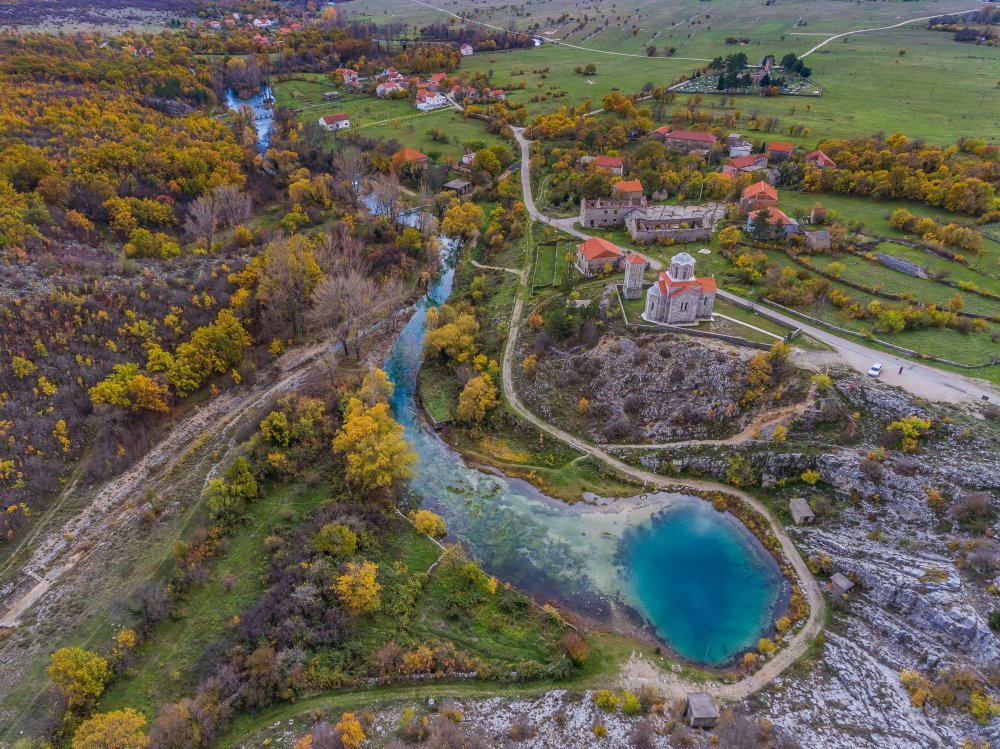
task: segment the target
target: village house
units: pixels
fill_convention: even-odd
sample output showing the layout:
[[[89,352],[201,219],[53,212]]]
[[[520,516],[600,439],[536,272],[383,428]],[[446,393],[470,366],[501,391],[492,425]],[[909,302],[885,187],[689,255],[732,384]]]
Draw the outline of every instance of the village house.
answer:
[[[714,278],[700,278],[694,275],[695,260],[689,253],[683,252],[671,257],[669,270],[661,272],[658,279],[647,292],[643,318],[648,321],[676,325],[687,325],[696,324],[699,320],[711,320],[717,287]]]
[[[740,212],[745,215],[751,211],[766,207],[776,207],[778,204],[778,190],[763,180],[745,187],[741,194],[740,207]]]
[[[664,125],[658,128],[657,128],[650,133],[650,137],[655,140],[661,141],[661,142],[665,140],[666,135],[672,131],[672,126],[668,125]]]
[[[831,236],[829,230],[812,231],[804,232],[804,237],[805,245],[810,249],[817,252],[823,252],[831,249]]]
[[[395,68],[390,66],[386,68],[380,76],[382,78],[386,81],[398,83],[402,83],[404,80],[404,76]]]
[[[791,498],[789,501],[789,510],[796,525],[812,524],[815,520],[815,514],[807,502],[804,498]]]
[[[733,158],[750,155],[753,148],[753,144],[743,138],[741,134],[733,133],[726,137],[725,145],[729,150],[729,156]]]
[[[775,141],[767,143],[766,150],[768,159],[772,161],[786,161],[790,159],[794,151],[794,145],[787,142]]]
[[[710,202],[704,205],[657,205],[641,207],[626,214],[624,218],[624,224],[633,240],[639,242],[649,242],[668,239],[683,242],[708,240],[713,232],[715,223],[725,212],[723,204]]]
[[[623,285],[623,292],[625,299],[637,299],[641,297],[644,278],[644,272],[648,264],[645,258],[641,255],[637,253],[629,253],[625,261],[625,277]]]
[[[487,95],[490,100],[499,101],[505,101],[506,97],[505,91],[502,89],[495,89],[488,91]]]
[[[475,152],[471,151],[466,151],[461,158],[462,165],[467,166],[471,166],[475,158]]]
[[[620,180],[613,185],[613,195],[616,199],[629,200],[643,197],[643,186],[639,180]]]
[[[221,21],[215,20],[211,20],[206,23],[206,25],[209,29],[216,30],[221,30],[222,26]]]
[[[463,56],[469,56],[473,55],[474,51],[473,47],[467,43],[463,43],[460,47],[460,54]]]
[[[624,158],[615,156],[591,156],[587,155],[580,158],[579,162],[584,165],[592,165],[597,169],[607,170],[614,176],[622,176],[624,169]]]
[[[800,228],[798,223],[795,219],[788,216],[778,208],[774,207],[767,207],[752,211],[748,215],[745,226],[745,230],[750,233],[754,222],[759,221],[765,218],[762,214],[766,209],[767,213],[766,219],[768,223],[776,227],[780,225],[782,232],[786,238],[794,235],[800,233]]]
[[[253,19],[253,27],[260,29],[269,28],[273,25],[273,21],[267,17],[259,17]]]
[[[822,169],[837,167],[836,163],[822,151],[817,149],[807,154],[805,158],[805,164],[813,166]]]
[[[344,85],[350,87],[356,87],[360,85],[358,72],[352,69],[338,68],[335,72],[340,75]]]
[[[578,245],[576,267],[580,273],[586,276],[590,276],[604,272],[608,267],[612,270],[617,270],[621,268],[624,260],[624,254],[614,243],[599,237],[591,237]]]
[[[376,88],[376,96],[380,98],[387,98],[400,92],[407,91],[406,87],[401,84],[394,81],[387,81],[379,84]]]
[[[321,126],[325,128],[328,132],[350,128],[350,121],[348,113],[335,113],[333,114],[321,116],[318,121]]]
[[[415,105],[418,110],[426,112],[449,106],[448,99],[441,93],[429,91],[425,89],[419,89],[415,98]]]
[[[757,171],[767,169],[768,161],[767,156],[763,154],[751,154],[730,159],[723,169],[725,171],[731,170],[737,172],[751,173]]]
[[[268,38],[258,34],[253,37],[254,42],[262,46],[267,46],[270,44],[270,40]]]
[[[401,164],[413,162],[417,162],[421,167],[426,168],[429,162],[428,156],[414,149],[407,147],[403,147],[398,151],[393,160]],[[398,156],[398,161],[395,157]]]
[[[439,72],[430,76],[425,87],[432,91],[438,91],[443,84],[447,74],[443,72]]]
[[[705,692],[687,692],[683,715],[691,728],[710,729],[716,726],[719,718],[719,712],[711,696]]]
[[[717,138],[710,133],[699,131],[672,130],[664,135],[664,142],[669,149],[676,152],[688,153],[695,152],[706,152],[717,142]]]

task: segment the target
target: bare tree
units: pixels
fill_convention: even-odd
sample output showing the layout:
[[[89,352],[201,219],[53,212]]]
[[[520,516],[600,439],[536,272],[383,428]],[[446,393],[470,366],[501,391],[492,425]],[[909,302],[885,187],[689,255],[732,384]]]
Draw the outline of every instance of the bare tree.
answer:
[[[331,161],[336,178],[338,189],[355,210],[360,206],[370,175],[370,167],[368,159],[359,149],[352,147],[341,150]]]
[[[380,285],[358,268],[345,267],[339,272],[327,276],[316,288],[308,315],[309,322],[315,326],[330,329],[341,345],[346,356],[353,349],[355,361],[360,361],[362,337],[377,326],[394,322],[396,314],[406,299],[406,285],[397,278],[390,278]]]
[[[373,193],[374,201],[374,211],[377,216],[387,216],[394,225],[398,219],[400,208],[400,186],[398,177],[394,172],[387,175],[380,175],[374,181]]]
[[[363,273],[368,270],[368,266],[362,254],[363,246],[361,241],[351,236],[349,228],[344,222],[335,222],[327,232],[316,237],[316,258],[324,272],[329,273],[339,272],[349,269],[353,269]]]
[[[250,195],[233,186],[227,185],[221,185],[214,190],[214,195],[220,204],[222,225],[229,227],[247,223],[253,216],[253,202]]]
[[[267,308],[280,316],[291,328],[293,336],[297,337],[304,330],[305,312],[315,289],[322,278],[322,273],[311,251],[309,240],[297,234],[289,238],[280,238],[270,243],[264,251],[260,272],[259,299]]]
[[[207,249],[211,250],[213,245],[215,233],[219,227],[222,214],[222,206],[214,193],[206,193],[195,200],[188,206],[188,213],[185,223],[185,229],[195,240],[204,239]]]

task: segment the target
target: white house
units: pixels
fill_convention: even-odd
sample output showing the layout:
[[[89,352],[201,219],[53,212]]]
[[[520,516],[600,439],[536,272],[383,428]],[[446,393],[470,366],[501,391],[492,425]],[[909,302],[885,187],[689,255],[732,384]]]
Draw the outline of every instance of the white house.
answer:
[[[475,52],[470,44],[465,43],[460,46],[460,52],[462,56],[470,56]]]
[[[651,322],[659,322],[674,325],[696,324],[700,320],[711,320],[717,286],[714,278],[696,277],[694,273],[695,261],[690,254],[683,252],[672,257],[668,271],[661,272],[658,279],[647,292],[643,318]]]
[[[433,92],[422,89],[418,91],[415,101],[416,108],[425,112],[449,106],[447,98],[442,94],[438,92]]]
[[[333,131],[350,128],[350,124],[349,115],[345,113],[335,113],[333,114],[321,116],[317,122],[328,131]]]
[[[386,98],[391,94],[401,91],[405,91],[406,87],[394,81],[388,81],[379,84],[376,88],[376,95],[380,98]]]

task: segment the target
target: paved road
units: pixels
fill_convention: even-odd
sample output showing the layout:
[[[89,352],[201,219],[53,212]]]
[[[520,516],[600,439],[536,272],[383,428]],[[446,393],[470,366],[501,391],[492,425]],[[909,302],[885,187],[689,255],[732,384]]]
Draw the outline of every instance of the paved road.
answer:
[[[980,401],[985,397],[994,402],[1000,401],[1000,393],[986,382],[971,379],[960,374],[928,366],[906,358],[871,348],[860,342],[839,336],[825,329],[808,324],[794,316],[779,312],[767,306],[720,289],[717,295],[722,299],[740,304],[751,304],[767,310],[770,315],[836,349],[836,356],[808,353],[803,356],[813,364],[824,366],[846,364],[863,375],[875,361],[883,364],[882,381],[902,388],[916,396],[930,400],[947,402]],[[552,219],[541,212],[535,204],[531,190],[530,173],[530,141],[524,138],[524,128],[512,128],[521,149],[521,178],[525,205],[531,217],[583,240],[591,236],[572,227],[573,219]],[[659,268],[663,265],[648,257],[653,268]]]
[[[825,604],[823,593],[794,544],[764,505],[751,495],[719,482],[697,479],[672,479],[630,466],[596,446],[550,424],[533,413],[521,401],[513,385],[512,368],[518,338],[530,263],[520,273],[520,282],[509,326],[509,333],[502,356],[502,383],[504,395],[513,411],[521,418],[571,447],[640,482],[645,486],[663,490],[719,491],[738,497],[766,520],[780,542],[784,556],[793,569],[809,605],[809,615],[805,623],[792,635],[788,645],[767,662],[755,673],[734,683],[707,686],[708,691],[719,699],[739,701],[767,685],[802,656],[822,628]],[[696,690],[707,687],[696,685],[687,685],[677,680],[682,690]],[[667,679],[668,675],[659,670],[657,679]],[[525,196],[530,199],[530,191],[525,189]]]

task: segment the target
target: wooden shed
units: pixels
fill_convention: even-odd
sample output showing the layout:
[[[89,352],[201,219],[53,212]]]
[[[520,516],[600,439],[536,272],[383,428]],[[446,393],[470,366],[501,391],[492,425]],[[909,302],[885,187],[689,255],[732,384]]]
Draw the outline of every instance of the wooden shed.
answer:
[[[830,581],[830,589],[834,596],[841,596],[845,594],[854,587],[854,583],[844,575],[838,572],[832,575]]]
[[[328,91],[323,93],[323,101],[338,101],[341,97],[340,92],[336,91]]]
[[[791,498],[789,504],[790,512],[796,525],[810,524],[814,522],[816,517],[814,512],[804,498]]]
[[[444,189],[455,191],[458,195],[464,195],[470,193],[473,186],[471,182],[457,178],[448,182],[443,185]]]
[[[691,727],[709,729],[715,727],[718,721],[719,713],[712,697],[707,692],[687,692],[684,716]]]

